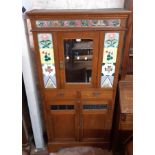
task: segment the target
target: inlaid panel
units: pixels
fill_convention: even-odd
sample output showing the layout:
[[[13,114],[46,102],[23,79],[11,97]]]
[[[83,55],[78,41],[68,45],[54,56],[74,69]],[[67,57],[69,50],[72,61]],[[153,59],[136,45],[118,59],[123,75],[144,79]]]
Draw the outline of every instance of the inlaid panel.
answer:
[[[117,55],[118,46],[119,42],[119,33],[105,33],[104,45],[103,54],[102,66],[101,75],[101,87],[104,88],[109,88],[113,87],[114,76],[115,72],[115,67]]]
[[[50,33],[39,33],[38,36],[38,42],[40,55],[40,59],[42,67],[42,71],[44,82],[44,87],[47,88],[56,88],[56,80],[55,65],[54,58],[53,45],[52,34]]]
[[[122,20],[118,19],[101,19],[97,20],[87,19],[82,19],[78,20],[38,20],[36,21],[36,25],[38,28],[51,27],[119,27],[120,25],[120,21]]]

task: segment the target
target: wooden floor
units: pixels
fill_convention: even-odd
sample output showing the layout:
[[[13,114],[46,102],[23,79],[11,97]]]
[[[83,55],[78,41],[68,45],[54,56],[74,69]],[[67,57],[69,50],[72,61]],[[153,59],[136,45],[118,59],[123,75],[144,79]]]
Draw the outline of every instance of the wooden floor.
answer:
[[[112,152],[107,150],[102,150],[101,148],[85,147],[73,147],[71,148],[66,148],[62,149],[55,153],[48,153],[48,151],[47,150],[41,151],[35,151],[35,149],[31,150],[31,152],[30,153],[23,151],[22,155],[112,155]]]

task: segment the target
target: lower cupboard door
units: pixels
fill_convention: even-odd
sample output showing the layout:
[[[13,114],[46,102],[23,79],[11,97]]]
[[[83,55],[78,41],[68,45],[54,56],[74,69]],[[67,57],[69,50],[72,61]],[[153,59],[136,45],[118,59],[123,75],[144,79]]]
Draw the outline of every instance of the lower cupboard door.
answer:
[[[49,117],[49,125],[51,138],[50,138],[51,140],[56,142],[57,141],[75,141],[77,138],[77,131],[76,133],[77,127],[77,117],[75,107],[75,105],[70,103],[60,103],[58,104],[54,104],[50,105],[50,113],[48,119]]]
[[[87,101],[83,102],[81,107],[80,124],[80,129],[81,127],[80,134],[80,140],[83,141],[98,141],[96,142],[103,141],[109,141],[110,135],[110,128],[112,119],[111,111],[109,108],[110,105],[109,102],[105,101],[100,101],[102,102],[96,101],[98,102],[92,101]]]

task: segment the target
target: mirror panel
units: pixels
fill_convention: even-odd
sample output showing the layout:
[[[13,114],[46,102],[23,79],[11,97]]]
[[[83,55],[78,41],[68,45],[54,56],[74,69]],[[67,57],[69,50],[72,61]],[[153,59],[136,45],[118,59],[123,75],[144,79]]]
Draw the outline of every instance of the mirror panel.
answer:
[[[65,39],[64,42],[64,50],[65,68],[65,78],[67,83],[89,83],[91,82],[92,72],[92,68],[93,50],[93,40],[91,39],[84,39],[78,38],[76,39]]]

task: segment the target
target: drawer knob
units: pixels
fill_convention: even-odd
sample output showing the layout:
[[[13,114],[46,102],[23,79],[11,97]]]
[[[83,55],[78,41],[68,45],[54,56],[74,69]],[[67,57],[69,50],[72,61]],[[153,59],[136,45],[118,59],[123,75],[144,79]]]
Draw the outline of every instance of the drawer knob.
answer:
[[[64,96],[64,93],[58,93],[57,96],[62,97]]]
[[[93,96],[97,97],[98,96],[101,94],[98,92],[93,92]]]
[[[121,115],[121,119],[122,121],[126,121],[126,114],[122,113]]]

